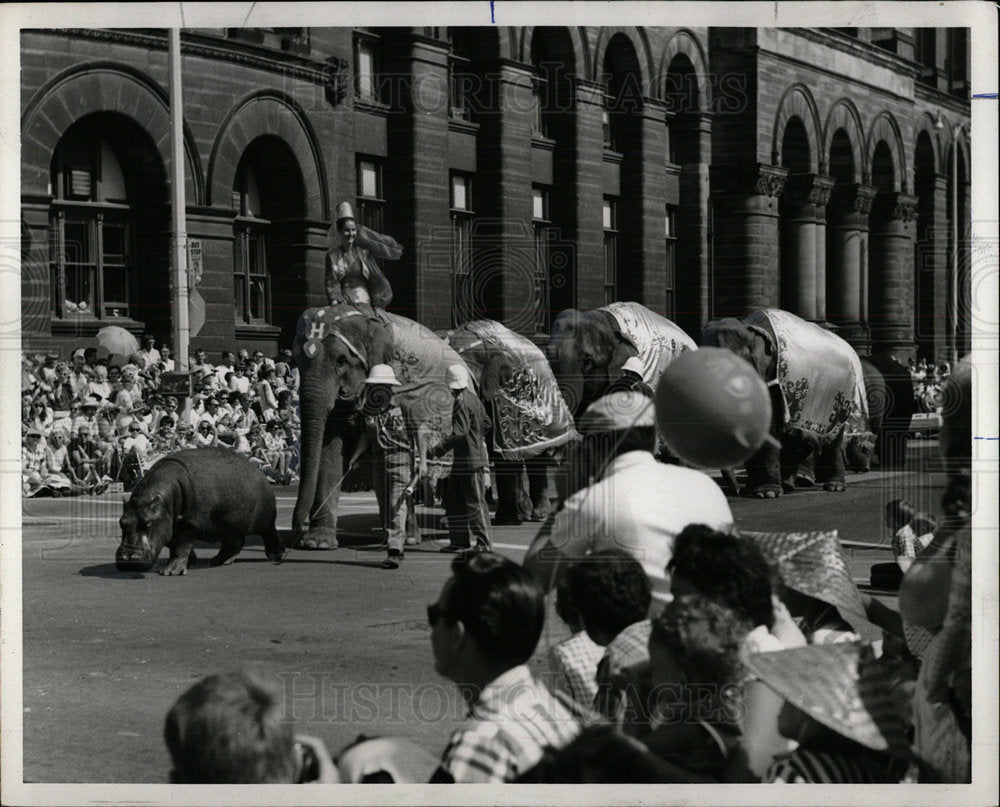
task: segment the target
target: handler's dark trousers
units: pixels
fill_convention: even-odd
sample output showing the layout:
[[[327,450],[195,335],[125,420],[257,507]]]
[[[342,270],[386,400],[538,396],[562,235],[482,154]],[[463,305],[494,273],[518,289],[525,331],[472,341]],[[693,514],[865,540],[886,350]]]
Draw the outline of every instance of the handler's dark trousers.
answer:
[[[406,487],[411,477],[412,460],[410,452],[406,451],[383,452],[374,453],[372,458],[373,480],[381,522],[388,548],[403,551],[405,541],[407,517],[413,510],[411,496],[406,493]]]
[[[447,480],[445,506],[451,546],[473,547],[473,542],[478,548],[491,549],[491,543],[487,527],[489,516],[486,504],[485,491],[485,477],[486,469],[476,470],[453,470]]]

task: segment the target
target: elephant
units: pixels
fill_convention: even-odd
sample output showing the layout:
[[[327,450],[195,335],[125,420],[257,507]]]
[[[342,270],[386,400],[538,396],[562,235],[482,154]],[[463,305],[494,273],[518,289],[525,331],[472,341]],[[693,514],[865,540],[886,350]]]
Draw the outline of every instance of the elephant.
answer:
[[[343,458],[345,443],[351,444],[358,435],[357,408],[362,387],[370,368],[376,364],[390,364],[402,385],[394,389],[394,397],[409,406],[425,436],[428,449],[436,445],[451,426],[451,396],[444,379],[449,364],[465,364],[460,356],[430,330],[406,317],[379,311],[379,318],[371,318],[352,306],[344,304],[306,310],[298,320],[293,350],[300,375],[301,443],[299,491],[293,515],[293,531],[299,540],[315,541],[318,548],[337,548],[337,508],[344,471]]]
[[[816,480],[825,490],[839,492],[845,489],[844,447],[846,438],[863,433],[868,430],[868,415],[863,376],[858,356],[849,344],[831,332],[787,312],[775,309],[764,309],[741,321],[729,318],[709,322],[704,331],[702,345],[728,348],[755,367],[771,391],[773,413],[772,434],[780,440],[780,450],[767,443],[746,462],[748,482],[744,494],[760,498],[774,498],[795,489],[797,470],[814,451]]]
[[[541,350],[529,339],[492,320],[476,320],[441,334],[466,362],[492,422],[489,447],[497,480],[498,505],[497,523],[515,524],[525,520],[543,520],[550,510],[548,470],[552,451],[577,438],[572,416],[560,392],[550,366]],[[521,479],[523,472],[527,472],[529,495],[525,497]]]
[[[643,364],[643,381],[654,389],[661,373],[670,362],[684,351],[697,349],[696,343],[674,323],[636,302],[617,302],[592,311],[564,310],[556,318],[546,350],[546,355],[565,399],[574,415],[579,417],[590,404],[603,394],[608,385],[620,375],[622,366],[629,357],[637,356]]]
[[[861,356],[860,361],[864,376],[869,415],[869,433],[852,437],[846,445],[846,462],[851,470],[862,472],[870,470],[876,455],[883,470],[905,465],[907,443],[911,421],[916,409],[916,401],[909,369],[888,354],[877,354],[871,357]]]

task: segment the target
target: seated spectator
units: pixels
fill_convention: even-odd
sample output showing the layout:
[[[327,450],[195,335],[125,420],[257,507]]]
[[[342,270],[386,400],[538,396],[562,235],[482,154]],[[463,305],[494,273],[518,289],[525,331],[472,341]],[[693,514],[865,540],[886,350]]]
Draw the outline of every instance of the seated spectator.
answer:
[[[785,701],[778,719],[779,730],[786,737],[798,743],[796,749],[778,757],[763,775],[764,782],[835,784],[860,784],[899,783],[907,773],[911,759],[906,724],[895,710],[886,675],[869,647],[856,642],[833,645],[816,645],[778,652],[750,655],[745,661],[759,679]]]
[[[308,782],[339,783],[337,772],[322,741],[293,733],[292,725],[284,718],[276,687],[249,673],[240,672],[207,676],[185,692],[172,706],[165,720],[164,738],[172,760],[170,782],[180,784],[284,784]]]
[[[497,783],[514,781],[540,761],[546,747],[561,748],[578,734],[580,725],[561,701],[533,678],[527,666],[538,644],[545,616],[544,596],[532,575],[516,563],[488,552],[459,554],[452,562],[452,576],[446,581],[436,602],[428,607],[435,670],[457,685],[469,708],[469,717],[452,735],[441,758],[439,767],[431,778],[432,783]],[[368,759],[354,765],[359,770],[391,770],[391,760]],[[363,745],[355,749],[355,756],[363,756],[368,749]],[[373,755],[385,752],[375,745]]]
[[[127,490],[129,490],[141,476],[145,468],[150,447],[150,440],[144,432],[141,424],[134,420],[128,424],[126,436],[120,438],[119,449],[122,466],[121,477]]]
[[[623,726],[628,721],[627,734],[640,730],[649,717],[645,713],[627,714],[629,703],[627,688],[639,680],[636,676],[648,662],[648,641],[652,624],[647,617],[651,602],[650,584],[641,563],[622,551],[610,549],[596,552],[572,564],[566,572],[568,592],[590,639],[605,649],[596,671],[597,692],[593,705],[598,714]],[[645,698],[640,695],[635,702],[641,705]]]
[[[23,439],[21,456],[22,464],[22,494],[26,497],[36,496],[43,491],[43,468],[45,460],[45,450],[42,444],[42,432],[36,428],[29,427]]]
[[[232,392],[236,392],[246,394],[250,393],[251,383],[246,373],[246,366],[241,362],[234,365],[233,376],[229,378],[228,385],[228,389]]]
[[[195,437],[195,427],[181,419],[177,425],[177,441],[179,449],[189,449],[198,447]]]
[[[160,365],[164,373],[175,372],[175,362],[172,356],[172,349],[169,345],[165,344],[160,347],[161,358],[160,359]]]
[[[688,594],[673,600],[653,622],[649,645],[651,677],[654,692],[652,730],[640,738],[649,749],[662,758],[693,773],[719,780],[732,779],[731,769],[741,755],[738,717],[741,704],[741,686],[744,676],[740,653],[742,644],[751,627],[748,621],[729,608],[698,594]],[[744,769],[744,780],[753,781],[752,773]]]
[[[94,368],[94,378],[89,382],[86,394],[86,397],[95,400],[100,403],[110,401],[112,397],[112,386],[108,379],[108,371],[106,367],[102,365],[96,365]]]
[[[64,362],[59,362],[56,366],[56,380],[47,396],[47,401],[53,410],[64,413],[68,411],[71,403],[76,395],[71,383],[69,366]]]
[[[67,445],[69,439],[68,433],[60,429],[54,431],[50,436],[42,471],[43,476],[42,484],[50,490],[53,497],[59,497],[65,495],[79,495],[85,492],[91,492],[95,490],[96,482],[92,481],[86,485],[82,484],[71,464]]]
[[[194,355],[189,369],[191,373],[201,377],[205,375],[205,370],[207,367],[210,371],[214,371],[214,367],[207,362],[207,353],[203,348],[199,348],[194,351]]]
[[[591,709],[598,690],[596,678],[598,664],[604,654],[604,647],[591,640],[584,627],[580,614],[569,593],[568,580],[564,577],[557,586],[555,610],[559,617],[569,628],[573,635],[549,649],[548,658],[552,676],[550,685],[554,691],[566,692],[586,712]]]
[[[274,481],[287,485],[288,477],[287,467],[289,459],[289,455],[283,426],[279,420],[273,420],[267,424],[262,436],[262,452]]]
[[[73,351],[70,373],[70,384],[73,390],[74,397],[81,399],[86,396],[87,388],[91,379],[89,371],[86,367],[86,362],[83,348]]]
[[[231,414],[225,411],[221,411],[216,423],[216,437],[219,445],[232,448],[235,444],[236,440],[236,434],[232,424],[233,419]]]
[[[37,397],[32,401],[28,420],[28,424],[37,429],[47,438],[52,432],[55,422],[54,411],[46,405],[46,400],[42,397]]]
[[[165,415],[159,419],[159,427],[151,438],[150,455],[150,465],[156,461],[152,457],[158,458],[179,449],[176,422],[172,416]]]
[[[198,423],[194,438],[194,447],[199,448],[215,447],[217,443],[216,429],[211,420],[203,417]]]

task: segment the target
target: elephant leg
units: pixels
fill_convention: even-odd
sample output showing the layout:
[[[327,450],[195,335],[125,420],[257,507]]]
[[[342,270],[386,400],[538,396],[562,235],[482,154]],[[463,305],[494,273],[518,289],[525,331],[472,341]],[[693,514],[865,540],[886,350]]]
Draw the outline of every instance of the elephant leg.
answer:
[[[845,436],[841,435],[838,439],[827,445],[823,446],[817,450],[818,457],[816,466],[817,482],[822,484],[825,491],[841,492],[845,490],[845,474],[844,451]]]
[[[321,452],[316,494],[310,514],[308,531],[301,544],[306,548],[333,549],[337,548],[337,515],[344,468],[342,451],[343,441],[340,435],[335,434],[329,441],[324,442]]]
[[[527,460],[525,464],[527,472],[529,493],[531,504],[530,521],[544,521],[549,515],[551,508],[550,502],[548,473],[549,461],[547,457],[543,456]]]
[[[495,517],[495,523],[499,525],[512,525],[520,524],[523,520],[520,504],[522,463],[503,459],[495,457],[493,463],[497,492],[497,507]]]
[[[798,488],[805,488],[812,487],[815,483],[813,448],[797,434],[790,434],[786,433],[781,436],[782,447],[780,451],[781,479],[785,492],[791,492]]]
[[[748,477],[748,485],[742,490],[742,495],[758,498],[775,498],[782,495],[780,449],[769,444],[766,444],[745,463]]]

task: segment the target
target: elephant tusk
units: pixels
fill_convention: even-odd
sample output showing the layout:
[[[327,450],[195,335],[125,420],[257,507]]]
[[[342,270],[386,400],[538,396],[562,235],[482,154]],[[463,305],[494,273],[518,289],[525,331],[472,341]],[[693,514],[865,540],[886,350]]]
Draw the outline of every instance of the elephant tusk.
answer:
[[[773,435],[766,434],[764,438],[764,443],[774,448],[780,449],[781,445],[780,441],[776,439]]]

